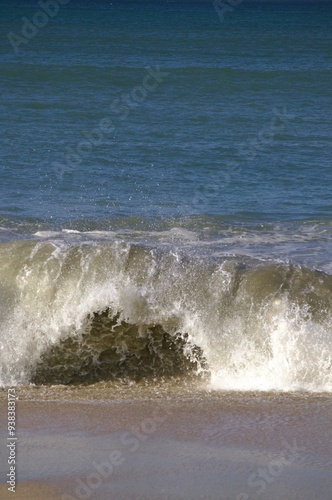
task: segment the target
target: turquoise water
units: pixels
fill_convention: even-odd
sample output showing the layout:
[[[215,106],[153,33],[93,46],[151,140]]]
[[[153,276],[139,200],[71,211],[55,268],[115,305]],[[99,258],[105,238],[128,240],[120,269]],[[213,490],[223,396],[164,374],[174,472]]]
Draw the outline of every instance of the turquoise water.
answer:
[[[202,350],[218,387],[242,387],[251,379],[250,389],[259,387],[260,371],[266,373],[267,387],[331,390],[330,355],[332,343],[331,323],[332,151],[331,130],[332,6],[322,2],[239,2],[222,15],[219,2],[145,2],[73,1],[48,5],[51,14],[45,14],[35,1],[12,2],[0,0],[1,133],[0,232],[3,368],[1,383],[30,381],[36,367],[48,349],[68,338],[77,338],[94,330],[94,314],[108,315],[110,331],[116,317],[151,336],[156,328],[170,335],[180,332]],[[253,301],[256,319],[262,320],[262,331],[256,332],[249,306]],[[301,367],[298,358],[302,344],[306,346]],[[314,366],[310,375],[305,375],[307,366]]]

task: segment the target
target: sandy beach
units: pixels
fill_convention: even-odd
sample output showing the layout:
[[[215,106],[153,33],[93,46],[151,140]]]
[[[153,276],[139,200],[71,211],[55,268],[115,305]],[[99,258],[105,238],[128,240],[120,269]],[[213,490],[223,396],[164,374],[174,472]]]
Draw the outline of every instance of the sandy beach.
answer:
[[[245,500],[259,498],[273,500],[330,500],[332,488],[332,399],[329,395],[229,393],[202,393],[190,397],[122,400],[50,401],[19,401],[17,409],[17,471],[16,498],[24,500],[44,499],[153,500],[207,499],[212,500]],[[6,434],[2,432],[1,469],[6,471]],[[13,498],[3,481],[0,491],[2,499]],[[2,400],[1,421],[6,422],[6,408]]]

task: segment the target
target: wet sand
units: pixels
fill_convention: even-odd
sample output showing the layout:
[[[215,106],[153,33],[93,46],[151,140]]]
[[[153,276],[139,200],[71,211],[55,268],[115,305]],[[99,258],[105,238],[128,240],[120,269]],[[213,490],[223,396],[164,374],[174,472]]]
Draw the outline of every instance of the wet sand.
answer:
[[[327,395],[222,393],[199,393],[189,397],[104,401],[19,401],[17,411],[18,438],[17,445],[17,482],[15,496],[7,490],[3,471],[1,476],[0,497],[30,500],[46,499],[137,500],[199,500],[247,500],[251,499],[288,500],[332,500],[332,397]],[[1,425],[1,470],[7,472],[6,433]],[[1,400],[1,422],[6,422],[6,404]]]

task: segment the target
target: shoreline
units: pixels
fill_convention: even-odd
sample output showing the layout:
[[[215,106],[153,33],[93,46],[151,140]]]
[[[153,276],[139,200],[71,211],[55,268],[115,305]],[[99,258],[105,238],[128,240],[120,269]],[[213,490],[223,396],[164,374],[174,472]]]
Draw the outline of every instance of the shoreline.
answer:
[[[201,499],[244,500],[255,499],[330,500],[332,481],[330,473],[332,465],[332,397],[328,395],[316,395],[220,393],[210,395],[199,393],[187,397],[105,401],[19,401],[17,416],[18,477],[15,499],[107,500],[114,498],[118,500],[160,500]],[[1,498],[13,498],[3,482],[0,487]],[[5,408],[1,405],[1,420],[6,421]],[[2,453],[4,449],[5,437],[2,433]]]

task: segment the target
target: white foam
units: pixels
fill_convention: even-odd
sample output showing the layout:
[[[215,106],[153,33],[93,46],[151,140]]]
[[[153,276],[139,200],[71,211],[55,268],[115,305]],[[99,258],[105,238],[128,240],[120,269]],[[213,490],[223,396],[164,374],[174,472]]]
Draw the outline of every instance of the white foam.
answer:
[[[277,273],[277,268],[271,265],[260,273],[252,270],[239,275],[236,261],[228,260],[216,265],[202,259],[190,260],[174,250],[162,253],[116,241],[105,244],[91,244],[74,245],[70,242],[52,240],[14,244],[2,250],[0,277],[4,298],[0,311],[0,332],[1,354],[0,383],[4,385],[28,383],[32,370],[45,350],[68,336],[79,337],[89,324],[89,315],[109,308],[120,315],[120,319],[136,325],[160,325],[171,334],[178,332],[187,333],[191,342],[201,347],[211,370],[211,389],[260,390],[287,390],[332,391],[332,351],[331,310],[326,309],[332,301],[324,296],[329,287],[320,288],[313,273],[311,287],[323,305],[321,314],[312,315],[307,304],[292,300],[287,292],[281,292],[278,279],[274,285],[272,272]],[[289,270],[287,266],[280,276],[284,283],[291,287],[288,276]],[[303,279],[299,269],[297,279]]]

